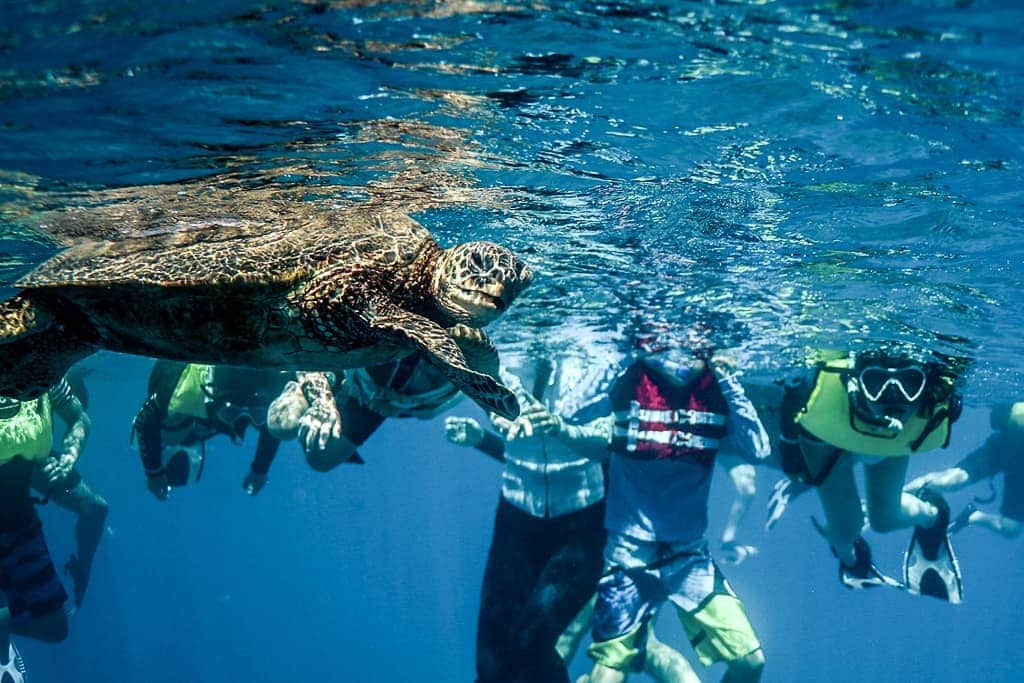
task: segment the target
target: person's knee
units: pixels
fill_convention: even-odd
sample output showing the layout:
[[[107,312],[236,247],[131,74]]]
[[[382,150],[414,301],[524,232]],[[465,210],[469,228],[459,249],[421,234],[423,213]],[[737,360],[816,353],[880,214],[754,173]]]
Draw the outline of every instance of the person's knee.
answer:
[[[877,508],[871,507],[868,511],[868,520],[870,525],[873,530],[879,533],[888,533],[905,527],[906,523],[903,516],[899,510],[894,508]]]
[[[99,495],[95,495],[87,500],[83,505],[81,516],[101,522],[105,520],[109,512],[109,505],[105,499]]]
[[[737,659],[729,661],[727,665],[730,672],[740,680],[749,681],[754,681],[759,680],[765,665],[765,658],[762,650],[759,649],[755,651]]]

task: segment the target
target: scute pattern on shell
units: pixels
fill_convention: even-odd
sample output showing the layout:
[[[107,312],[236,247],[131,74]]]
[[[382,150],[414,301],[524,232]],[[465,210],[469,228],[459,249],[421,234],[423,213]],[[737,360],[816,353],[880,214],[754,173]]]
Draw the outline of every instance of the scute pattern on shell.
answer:
[[[45,231],[67,247],[19,281],[19,287],[44,287],[106,285],[116,283],[167,286],[213,286],[237,283],[274,283],[286,285],[316,273],[326,262],[346,263],[346,269],[385,268],[410,262],[432,238],[427,230],[407,216],[354,210],[314,211],[300,204],[268,206],[265,218],[227,214],[217,217],[190,215],[186,212],[166,212],[144,230],[116,231],[104,227],[107,221],[124,221],[126,208],[100,207],[88,235],[82,236],[82,222],[68,222],[66,227],[77,226],[80,234],[70,237],[59,221],[52,220],[44,225]],[[93,235],[115,235],[117,239],[98,239]]]

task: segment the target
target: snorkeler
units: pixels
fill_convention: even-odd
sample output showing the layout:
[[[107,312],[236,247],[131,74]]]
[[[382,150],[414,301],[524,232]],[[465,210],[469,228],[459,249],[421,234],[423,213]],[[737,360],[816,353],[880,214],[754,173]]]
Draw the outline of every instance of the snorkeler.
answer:
[[[482,429],[474,419],[450,418],[445,425],[449,441],[477,448],[503,462],[502,485],[481,593],[477,626],[476,683],[557,683],[569,681],[567,668],[554,645],[592,595],[601,569],[600,553],[603,542],[604,479],[600,463],[579,453],[592,441],[596,456],[604,449],[604,441],[594,438],[589,425],[570,424],[558,414],[575,398],[568,393],[587,369],[565,356],[557,362],[543,357],[527,363],[518,375],[503,369],[500,378],[515,392],[522,413],[514,423],[492,415],[492,420],[505,439]]]
[[[926,488],[904,493],[903,487],[909,456],[948,445],[952,422],[958,418],[962,407],[954,385],[957,376],[950,365],[938,357],[901,344],[872,348],[817,362],[812,369],[787,383],[781,415],[783,464],[788,476],[803,485],[816,487],[828,522],[820,528],[840,562],[840,581],[851,588],[901,584],[880,572],[872,563],[870,548],[862,536],[865,514],[854,476],[854,464],[864,464],[866,495],[864,506],[871,528],[882,533],[915,526],[904,564],[905,587],[913,593],[929,595],[957,603],[963,599],[960,573],[947,536],[949,507],[940,495]]]
[[[104,532],[109,506],[105,499],[92,489],[73,465],[65,477],[54,483],[54,472],[63,471],[64,465],[56,453],[52,452],[46,458],[37,461],[32,476],[31,484],[34,491],[40,495],[43,502],[51,501],[59,507],[74,513],[77,517],[75,531],[76,549],[64,565],[64,571],[72,579],[74,605],[81,606],[90,577],[93,560]],[[88,408],[88,395],[81,373],[74,367],[65,378],[73,396],[79,400],[83,410],[79,425],[71,428],[81,430],[87,435],[89,423],[85,412]]]
[[[241,442],[248,427],[253,426],[258,432],[256,451],[248,472],[242,482],[243,489],[251,496],[258,494],[266,483],[269,470],[280,444],[266,427],[268,407],[295,373],[263,369],[189,364],[161,359],[156,361],[149,377],[148,396],[133,421],[133,436],[137,441],[148,488],[159,500],[167,499],[172,488],[199,481],[205,461],[205,442],[219,434],[227,435],[235,443]]]
[[[328,432],[321,427],[334,424],[334,417],[311,408],[310,389],[301,387],[298,382],[290,382],[268,410],[268,426],[273,435],[283,441],[297,437],[302,445],[307,462],[315,471],[326,472],[345,462],[363,463],[357,451],[388,418],[403,418],[430,419],[458,403],[464,396],[444,375],[442,371],[419,354],[413,354],[395,362],[374,366],[343,371],[333,389],[340,432]]]
[[[357,451],[388,418],[430,419],[454,406],[464,398],[464,394],[449,379],[447,371],[421,353],[413,353],[399,360],[363,368],[347,369],[336,376],[318,373],[299,373],[303,383],[290,382],[268,410],[268,426],[274,436],[283,441],[298,437],[308,463],[314,470],[326,472],[343,463],[363,463]],[[494,379],[498,378],[499,359],[496,350],[482,330],[459,324],[447,329],[447,334],[457,345],[468,362]]]
[[[605,523],[608,534],[604,555],[606,569],[599,582],[590,655],[596,664],[586,680],[592,683],[618,683],[643,666],[650,623],[656,608],[667,600],[673,604],[702,664],[724,661],[727,667],[725,681],[759,681],[765,661],[761,646],[742,605],[710,555],[706,539],[708,498],[715,457],[724,440],[730,441],[736,453],[753,465],[771,454],[767,434],[728,361],[703,345],[664,332],[637,338],[637,351],[609,390],[610,415],[600,420],[605,441],[612,451]]]
[[[923,475],[912,480],[903,490],[911,492],[925,488],[938,492],[954,491],[1002,473],[1004,477],[1003,497],[999,513],[991,513],[978,509],[974,503],[970,504],[949,524],[949,533],[955,533],[969,526],[984,527],[1010,540],[1019,537],[1024,526],[1024,402],[999,404],[991,410],[990,420],[993,433],[982,446],[971,453],[951,468]]]
[[[6,600],[6,606],[0,609],[0,671],[17,683],[24,681],[24,665],[9,639],[13,634],[53,643],[64,641],[68,632],[68,613],[63,608],[68,596],[59,579],[46,545],[42,527],[31,492],[31,485],[37,463],[42,462],[41,472],[50,490],[65,486],[80,455],[89,431],[89,421],[80,401],[73,393],[65,378],[38,398],[26,402],[0,396],[0,589]],[[66,428],[55,457],[51,457],[53,442],[53,412],[65,423]]]
[[[599,460],[606,454],[607,439],[579,420],[585,407],[577,402],[581,388],[600,379],[574,355],[565,354],[559,359],[540,358],[516,374],[503,372],[502,380],[515,391],[523,413],[514,423],[492,415],[492,421],[504,438],[484,429],[472,418],[450,417],[445,421],[446,437],[457,445],[472,446],[503,463],[502,487],[481,595],[477,642],[477,683],[496,681],[544,682],[569,680],[566,670],[592,617],[594,592],[602,564],[605,477]],[[646,672],[660,683],[694,683],[698,680],[683,656],[652,638]],[[523,386],[523,379],[532,387],[529,392]]]

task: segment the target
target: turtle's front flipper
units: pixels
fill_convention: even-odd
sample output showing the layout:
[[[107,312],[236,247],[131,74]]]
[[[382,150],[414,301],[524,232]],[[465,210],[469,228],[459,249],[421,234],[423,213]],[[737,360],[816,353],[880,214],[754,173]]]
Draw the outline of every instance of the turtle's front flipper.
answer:
[[[468,366],[477,371],[489,375],[495,379],[499,379],[500,363],[497,349],[483,330],[460,324],[446,330],[456,343],[462,352]]]
[[[57,322],[56,316],[25,294],[0,304],[0,395],[25,400],[37,397],[56,384],[72,365],[95,350],[94,346],[84,342]]]
[[[482,363],[483,372],[471,368],[460,346],[447,330],[426,318],[404,310],[386,300],[376,300],[369,307],[368,321],[373,329],[390,337],[399,337],[414,345],[431,363],[440,368],[453,384],[485,409],[510,419],[517,417],[519,413],[519,406],[513,393],[488,373],[497,371],[497,355],[493,353],[493,360]],[[477,339],[471,345],[475,352],[482,351],[481,340]],[[466,343],[467,337],[463,336],[459,343]]]

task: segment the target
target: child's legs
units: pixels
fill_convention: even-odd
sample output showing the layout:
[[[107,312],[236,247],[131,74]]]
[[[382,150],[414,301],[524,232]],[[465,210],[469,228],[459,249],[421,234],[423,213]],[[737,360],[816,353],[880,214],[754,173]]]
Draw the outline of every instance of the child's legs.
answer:
[[[892,457],[883,459],[877,463],[865,466],[865,480],[868,517],[873,530],[883,533],[916,525],[927,528],[935,522],[937,514],[936,508],[913,495],[902,491],[909,457]]]

